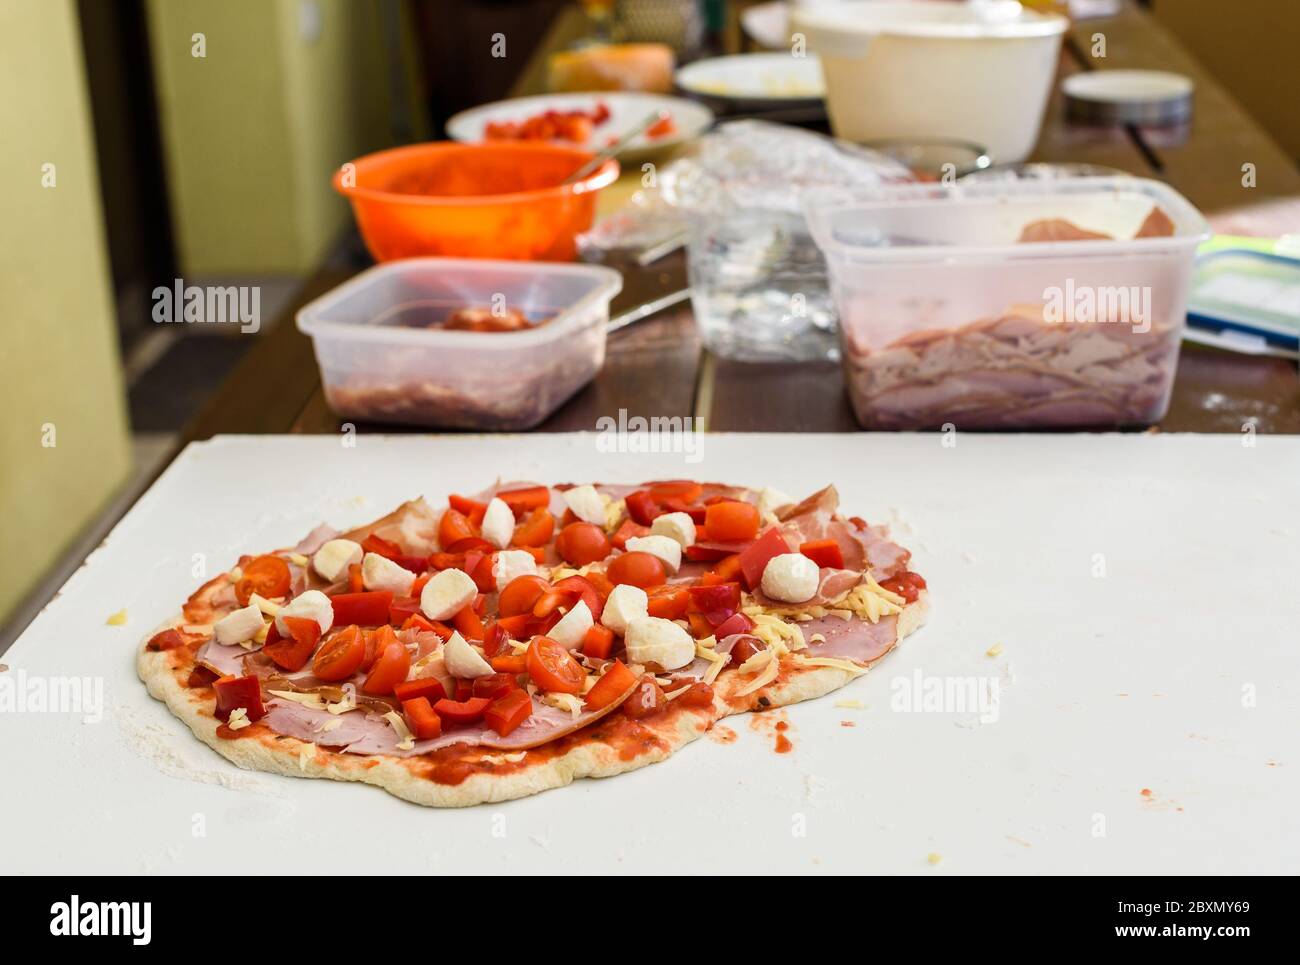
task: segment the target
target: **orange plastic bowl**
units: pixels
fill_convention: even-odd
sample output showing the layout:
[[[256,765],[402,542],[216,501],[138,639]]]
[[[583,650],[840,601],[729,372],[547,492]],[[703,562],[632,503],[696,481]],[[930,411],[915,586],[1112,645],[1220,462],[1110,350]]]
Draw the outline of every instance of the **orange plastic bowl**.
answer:
[[[617,178],[619,166],[612,158],[588,178],[568,186],[561,182],[594,156],[588,151],[545,143],[515,142],[475,144],[440,142],[408,146],[371,154],[343,167],[333,178],[334,188],[349,199],[363,239],[375,259],[381,262],[416,256],[439,256],[526,260],[567,261],[576,257],[575,236],[592,226],[597,192]]]

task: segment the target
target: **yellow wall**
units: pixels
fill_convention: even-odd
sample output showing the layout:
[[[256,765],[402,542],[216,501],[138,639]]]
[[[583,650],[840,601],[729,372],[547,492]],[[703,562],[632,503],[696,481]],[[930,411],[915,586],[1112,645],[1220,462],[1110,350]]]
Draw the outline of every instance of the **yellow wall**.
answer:
[[[170,198],[181,268],[190,274],[299,273],[313,266],[351,218],[345,202],[330,188],[330,177],[341,163],[388,144],[391,106],[379,3],[346,0],[148,0],[148,12]],[[319,31],[304,35],[304,11],[318,13]],[[204,34],[205,57],[194,57],[194,34]]]
[[[1281,0],[1154,0],[1152,9],[1158,19],[1190,51],[1294,159],[1300,160],[1300,111],[1296,108],[1300,75],[1296,65],[1296,45],[1300,37],[1300,1]]]
[[[4,413],[0,425],[0,623],[126,478],[130,460],[122,384],[79,32],[73,0],[5,0],[0,5],[0,203],[0,328],[5,346],[0,358]],[[54,187],[42,187],[42,166],[54,164]],[[53,425],[55,446],[42,446],[43,426]]]

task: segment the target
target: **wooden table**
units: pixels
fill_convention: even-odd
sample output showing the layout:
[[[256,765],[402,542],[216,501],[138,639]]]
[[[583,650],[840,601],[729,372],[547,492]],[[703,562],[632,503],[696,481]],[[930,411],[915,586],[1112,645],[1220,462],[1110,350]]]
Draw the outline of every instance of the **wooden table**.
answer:
[[[1268,198],[1300,196],[1300,175],[1295,164],[1153,19],[1135,7],[1127,7],[1119,17],[1075,23],[1067,37],[1060,69],[1062,76],[1081,70],[1136,67],[1170,69],[1191,76],[1196,84],[1196,114],[1188,129],[1092,128],[1065,123],[1060,95],[1053,98],[1034,160],[1093,163],[1167,181],[1208,214]],[[833,363],[744,364],[714,357],[700,342],[687,304],[610,336],[606,366],[597,378],[542,425],[540,431],[592,429],[601,415],[693,416],[708,430],[753,431],[852,431],[857,428],[849,410],[839,367]],[[309,341],[297,332],[291,317],[300,305],[344,280],[365,264],[319,271],[186,434],[188,440],[223,432],[337,433],[341,423],[325,403]],[[1295,361],[1243,356],[1187,343],[1183,348],[1171,406],[1161,430],[1240,433],[1248,423],[1261,432],[1300,433],[1300,385]],[[617,311],[684,285],[684,260],[679,253],[646,270],[625,270],[625,289],[613,307]],[[521,76],[516,93],[537,93],[544,87],[546,54],[581,36],[586,26],[576,5],[562,12]],[[1241,164],[1256,164],[1258,188],[1241,187]],[[1106,36],[1106,58],[1094,59],[1089,53],[1097,33]]]

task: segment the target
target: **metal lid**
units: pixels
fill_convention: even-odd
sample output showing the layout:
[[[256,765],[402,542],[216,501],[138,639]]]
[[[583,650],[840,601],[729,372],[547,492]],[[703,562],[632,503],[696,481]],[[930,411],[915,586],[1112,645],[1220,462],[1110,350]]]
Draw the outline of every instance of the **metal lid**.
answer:
[[[1169,125],[1185,122],[1191,118],[1194,86],[1190,78],[1170,72],[1138,70],[1098,70],[1071,75],[1062,82],[1069,117],[1074,120],[1097,124]]]

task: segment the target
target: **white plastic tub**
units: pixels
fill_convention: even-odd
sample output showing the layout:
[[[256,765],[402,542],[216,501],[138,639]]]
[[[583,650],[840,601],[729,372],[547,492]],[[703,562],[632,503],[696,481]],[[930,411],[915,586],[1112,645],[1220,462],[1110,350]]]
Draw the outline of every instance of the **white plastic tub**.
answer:
[[[983,146],[999,164],[1022,161],[1036,142],[1053,81],[1062,36],[1069,23],[1063,17],[1026,10],[1013,0],[992,0],[976,3],[900,2],[891,0],[800,5],[791,10],[792,30],[806,37],[809,52],[820,56],[827,92],[828,111],[835,136],[857,142],[887,139],[940,138],[970,141]]]
[[[418,258],[377,265],[300,309],[297,327],[312,338],[327,400],[338,416],[357,420],[484,430],[520,430],[534,427],[589,381],[603,366],[610,299],[623,287],[619,273],[602,266],[460,259]],[[487,333],[438,329],[437,325],[457,308],[496,308],[521,311],[529,320],[550,319],[545,324],[521,332]]]
[[[1122,177],[1063,180],[892,186],[850,192],[815,192],[804,199],[811,229],[826,257],[839,321],[846,382],[857,420],[865,427],[882,429],[1119,427],[1159,421],[1167,409],[1178,356],[1196,246],[1209,235],[1205,219],[1181,195],[1159,182]],[[1084,230],[1110,235],[1113,239],[1019,242],[1024,226],[1045,219],[1064,219]],[[1146,217],[1157,207],[1172,221],[1172,236],[1133,238]]]

